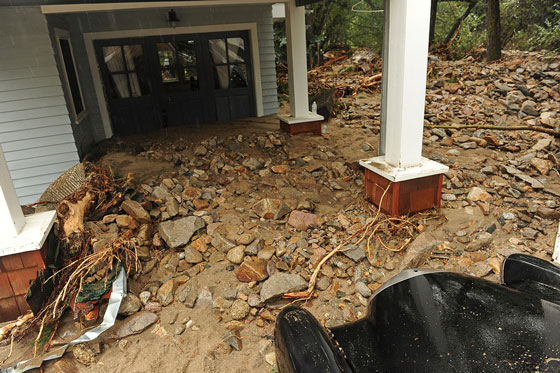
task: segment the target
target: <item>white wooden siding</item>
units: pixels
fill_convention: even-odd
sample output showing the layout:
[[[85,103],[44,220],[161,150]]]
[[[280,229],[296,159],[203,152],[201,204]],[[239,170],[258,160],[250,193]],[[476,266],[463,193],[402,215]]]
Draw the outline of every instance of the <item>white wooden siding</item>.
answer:
[[[1,8],[0,18],[0,139],[14,184],[21,204],[35,203],[44,190],[64,171],[79,162],[71,125],[45,17],[41,13],[38,7],[14,7]]]

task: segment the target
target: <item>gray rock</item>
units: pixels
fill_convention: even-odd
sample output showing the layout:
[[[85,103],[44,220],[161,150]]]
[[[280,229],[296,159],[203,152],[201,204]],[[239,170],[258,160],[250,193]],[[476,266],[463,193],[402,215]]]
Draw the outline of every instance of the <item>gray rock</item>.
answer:
[[[120,326],[116,333],[116,338],[119,339],[127,337],[131,335],[138,334],[140,333],[153,324],[159,319],[158,315],[147,311],[143,311],[135,314],[126,318]]]
[[[253,255],[251,256],[257,255],[260,250],[264,247],[264,240],[256,238],[251,244],[249,244],[245,249],[245,254],[248,255]]]
[[[249,158],[242,163],[243,166],[248,168],[249,170],[254,171],[263,167],[263,165],[260,161],[255,158]]]
[[[507,212],[507,211],[503,213],[502,216],[505,220],[512,220],[516,218],[516,215],[514,213],[510,212]]]
[[[524,228],[522,232],[524,237],[528,238],[533,240],[537,238],[538,232],[538,231],[529,227],[525,228]]]
[[[126,297],[122,300],[118,313],[119,315],[128,316],[129,316],[137,312],[141,308],[142,304],[142,303],[139,297],[131,293],[128,293]]]
[[[196,283],[191,280],[187,283],[178,288],[176,294],[177,299],[188,307],[193,308],[196,302],[198,295],[198,287]]]
[[[452,194],[443,193],[441,199],[445,201],[453,201],[457,200],[457,199],[456,195]]]
[[[360,261],[366,257],[365,249],[359,246],[346,251],[343,251],[344,255],[351,259],[355,262],[359,262]]]
[[[257,294],[253,294],[255,293],[248,295],[248,303],[250,307],[263,307],[264,305],[264,304],[261,300],[260,296]]]
[[[535,104],[536,103],[530,100],[525,100],[521,106],[521,111],[526,114],[528,115],[535,116],[540,116],[540,112],[536,109]]]
[[[331,280],[328,277],[324,276],[317,281],[317,288],[322,291],[326,290],[330,285],[331,284]]]
[[[366,298],[368,298],[372,295],[372,291],[371,290],[364,282],[360,281],[358,281],[355,286],[355,290],[361,295]]]
[[[261,299],[264,302],[274,299],[286,293],[291,292],[300,291],[306,288],[308,284],[299,274],[277,273],[273,275],[263,283],[260,293]]]
[[[406,252],[401,262],[400,272],[401,271],[412,268],[416,268],[422,265],[430,256],[433,250],[437,248],[440,243],[431,233],[423,232],[411,243]]]
[[[159,224],[158,229],[160,235],[170,248],[177,248],[186,245],[196,231],[205,227],[205,223],[202,218],[194,216],[190,216],[175,220],[163,222]]]
[[[493,236],[489,233],[488,232],[484,232],[480,234],[479,234],[477,238],[469,243],[466,247],[465,250],[471,252],[479,250],[487,247],[491,244],[493,240]]]
[[[163,186],[157,186],[153,189],[152,196],[155,197],[157,199],[162,200],[166,200],[166,198],[171,197],[173,197],[172,196],[167,188]]]

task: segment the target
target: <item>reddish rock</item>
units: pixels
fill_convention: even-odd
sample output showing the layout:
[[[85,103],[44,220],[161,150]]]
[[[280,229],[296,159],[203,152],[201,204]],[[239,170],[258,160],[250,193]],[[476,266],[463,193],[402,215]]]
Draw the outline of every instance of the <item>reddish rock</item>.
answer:
[[[188,186],[186,187],[185,187],[182,193],[182,198],[185,200],[191,200],[200,198],[202,196],[202,192],[197,188],[189,186]]]
[[[210,204],[211,203],[207,200],[206,200],[197,199],[193,201],[193,204],[196,210],[203,210],[208,208]]]
[[[272,172],[278,174],[283,174],[287,173],[290,169],[291,168],[287,165],[276,165],[271,167]]]
[[[242,282],[260,281],[264,280],[269,277],[266,268],[267,261],[258,258],[246,257],[243,263],[239,267],[236,272],[237,279]]]
[[[301,211],[296,210],[292,211],[288,220],[288,224],[298,230],[303,231],[307,230],[309,228],[315,227],[321,224],[322,220],[317,215]]]

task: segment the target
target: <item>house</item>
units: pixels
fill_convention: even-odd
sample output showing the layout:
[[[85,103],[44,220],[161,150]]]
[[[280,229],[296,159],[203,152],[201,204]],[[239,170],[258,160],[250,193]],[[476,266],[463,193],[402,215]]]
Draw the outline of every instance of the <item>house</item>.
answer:
[[[273,0],[116,1],[106,0],[0,0],[0,140],[20,204],[36,203],[45,189],[64,171],[78,162],[94,143],[108,138],[155,130],[162,127],[199,124],[248,117],[275,114],[278,109],[273,31]],[[284,0],[288,42],[291,106],[291,116],[282,119],[287,123],[323,119],[308,112],[305,29],[304,8],[291,0]]]

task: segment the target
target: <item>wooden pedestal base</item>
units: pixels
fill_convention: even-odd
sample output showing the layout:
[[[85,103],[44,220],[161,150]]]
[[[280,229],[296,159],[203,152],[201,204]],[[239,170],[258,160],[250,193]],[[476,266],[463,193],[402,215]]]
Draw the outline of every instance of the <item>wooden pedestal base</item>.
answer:
[[[0,257],[0,322],[11,321],[31,310],[25,299],[30,281],[36,279],[38,271],[45,268],[46,250],[46,242],[42,248],[44,249],[14,254]]]
[[[280,120],[280,126],[281,130],[287,132],[291,135],[294,135],[302,133],[313,133],[317,135],[322,135],[322,120],[317,120],[306,122],[292,123],[288,123],[284,121]]]
[[[365,169],[365,191],[366,197],[378,207],[382,196],[388,186],[388,189],[382,201],[381,210],[385,213],[391,216],[398,216],[429,209],[436,207],[440,207],[443,175],[439,174],[405,181],[395,182],[389,180],[368,169]]]

